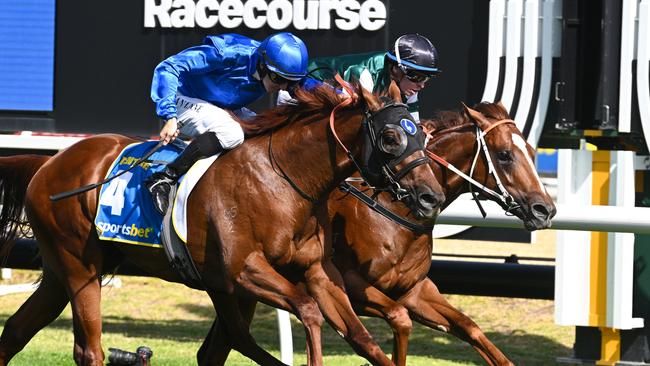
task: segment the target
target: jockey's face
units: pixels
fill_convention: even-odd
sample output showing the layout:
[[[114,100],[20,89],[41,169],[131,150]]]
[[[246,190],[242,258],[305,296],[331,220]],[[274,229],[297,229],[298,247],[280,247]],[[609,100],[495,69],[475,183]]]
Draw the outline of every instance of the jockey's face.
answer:
[[[267,73],[262,80],[265,89],[268,93],[272,93],[276,92],[280,90],[286,90],[288,86],[288,82],[279,83],[279,84],[272,81],[268,74]]]
[[[292,81],[286,79],[279,74],[270,70],[264,66],[264,76],[262,80],[265,89],[268,93],[272,93],[276,92],[280,90],[286,90],[292,82]]]
[[[430,77],[425,75],[420,74],[416,72],[408,75],[401,69],[398,66],[394,65],[392,71],[392,77],[397,83],[400,89],[401,93],[409,97],[415,94],[424,88]]]
[[[423,89],[426,86],[427,80],[419,81],[413,81],[407,77],[406,77],[405,73],[400,70],[401,77],[399,80],[398,85],[402,93],[408,97],[409,97]]]

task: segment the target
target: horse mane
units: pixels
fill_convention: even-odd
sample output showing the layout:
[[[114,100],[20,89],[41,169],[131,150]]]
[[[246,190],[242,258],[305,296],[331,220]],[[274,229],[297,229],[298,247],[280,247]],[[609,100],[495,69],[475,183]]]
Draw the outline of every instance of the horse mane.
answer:
[[[486,117],[498,120],[506,119],[510,119],[509,113],[505,108],[500,102],[495,103],[491,103],[486,101],[484,101],[474,105],[473,109],[481,113]]]
[[[431,119],[424,119],[420,122],[426,129],[438,131],[462,126],[470,123],[469,117],[464,110],[444,110],[442,111],[437,111]],[[473,106],[472,109],[482,113],[485,117],[500,120],[510,118],[508,113],[502,104],[483,101]]]
[[[436,111],[434,115],[431,119],[424,119],[420,122],[426,129],[433,130],[440,130],[447,129],[463,125],[468,123],[469,119],[465,113],[461,111],[457,110],[443,110],[439,111]]]
[[[264,134],[273,130],[279,127],[284,126],[308,116],[312,116],[316,114],[329,114],[333,108],[341,102],[341,96],[333,87],[324,84],[310,89],[297,88],[294,93],[294,98],[297,102],[296,104],[280,105],[264,111],[247,120],[238,120],[247,136],[252,136]],[[359,82],[352,82],[354,90],[360,90]],[[356,102],[346,108],[358,107],[359,101]]]

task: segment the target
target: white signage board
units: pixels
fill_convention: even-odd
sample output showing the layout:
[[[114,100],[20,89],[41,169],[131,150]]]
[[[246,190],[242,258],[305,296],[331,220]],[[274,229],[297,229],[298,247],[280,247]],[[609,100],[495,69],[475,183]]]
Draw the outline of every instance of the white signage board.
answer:
[[[144,0],[144,28],[211,28],[219,26],[228,29],[242,27],[257,29],[266,26],[276,30],[281,30],[291,27],[299,30],[337,29],[349,32],[360,27],[367,31],[377,31],[385,25],[387,14],[386,4],[379,0],[248,0],[197,0]]]

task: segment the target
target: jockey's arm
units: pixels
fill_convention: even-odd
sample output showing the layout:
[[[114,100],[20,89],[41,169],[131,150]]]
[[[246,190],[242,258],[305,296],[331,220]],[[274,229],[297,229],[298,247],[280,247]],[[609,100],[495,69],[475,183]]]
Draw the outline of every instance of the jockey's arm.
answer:
[[[224,58],[216,48],[208,45],[202,45],[187,49],[162,61],[156,68],[154,72],[151,89],[151,98],[156,104],[156,112],[159,117],[168,122],[172,117],[176,117],[176,106],[175,99],[182,75],[187,74],[200,74],[209,72],[217,69],[223,64]]]

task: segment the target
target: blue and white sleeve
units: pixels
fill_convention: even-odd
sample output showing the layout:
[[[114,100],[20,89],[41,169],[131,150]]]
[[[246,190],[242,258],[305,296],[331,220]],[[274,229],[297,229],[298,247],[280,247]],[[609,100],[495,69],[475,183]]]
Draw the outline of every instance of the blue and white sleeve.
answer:
[[[178,88],[180,84],[180,80],[184,74],[200,74],[215,70],[223,63],[223,57],[217,48],[207,45],[203,45],[190,48],[170,57],[163,61],[155,68],[151,88],[151,97],[156,105],[156,112],[158,116],[165,120],[176,116],[177,113],[175,101]]]

